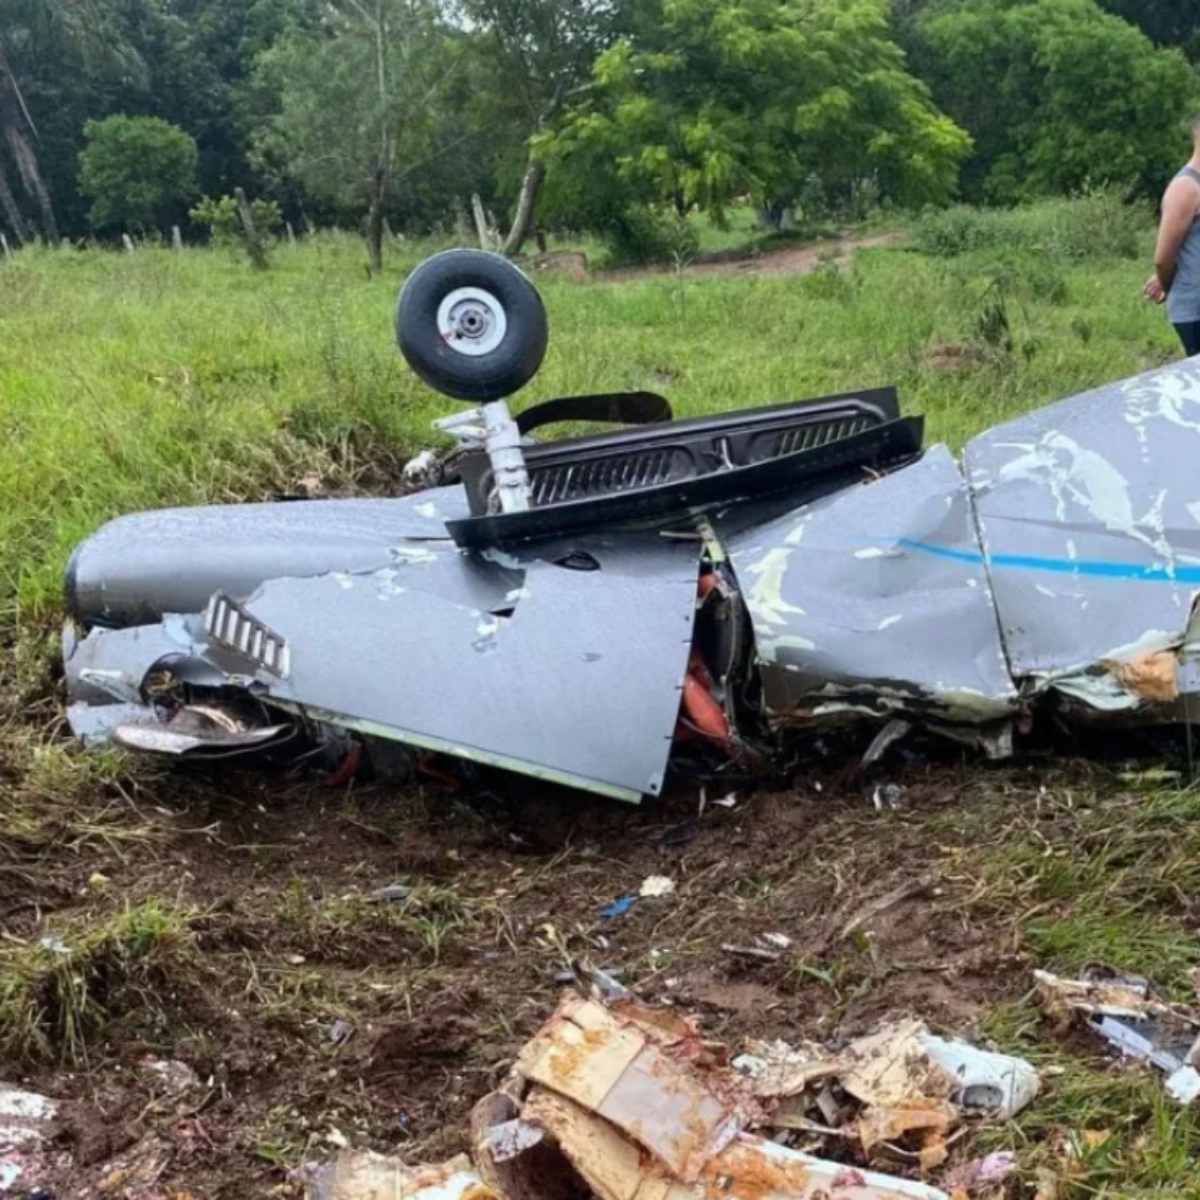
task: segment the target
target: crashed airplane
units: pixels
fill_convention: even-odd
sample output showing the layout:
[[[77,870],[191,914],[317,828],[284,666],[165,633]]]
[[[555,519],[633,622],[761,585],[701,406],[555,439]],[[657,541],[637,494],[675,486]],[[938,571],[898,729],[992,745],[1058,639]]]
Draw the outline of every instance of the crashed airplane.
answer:
[[[405,282],[395,316],[400,347],[413,371],[438,390],[473,406],[435,424],[455,445],[408,465],[421,490],[399,496],[183,508],[118,517],[79,545],[69,563],[64,654],[71,728],[85,742],[190,758],[326,761],[336,776],[427,766],[432,754],[503,769],[633,802],[662,792],[670,775],[721,776],[770,768],[796,733],[866,722],[885,732],[918,726],[1002,757],[1012,751],[1012,733],[1050,711],[1060,719],[1154,724],[1189,721],[1200,686],[1200,495],[1194,453],[1200,428],[1200,360],[1171,365],[1034,411],[976,437],[957,461],[944,445],[923,446],[921,418],[903,416],[893,390],[872,390],[697,419],[672,420],[668,402],[651,393],[567,397],[511,414],[506,401],[538,371],[548,340],[547,320],[537,290],[514,266],[493,255],[459,249],[429,258]],[[545,440],[534,434],[556,423],[614,426],[607,432]]]

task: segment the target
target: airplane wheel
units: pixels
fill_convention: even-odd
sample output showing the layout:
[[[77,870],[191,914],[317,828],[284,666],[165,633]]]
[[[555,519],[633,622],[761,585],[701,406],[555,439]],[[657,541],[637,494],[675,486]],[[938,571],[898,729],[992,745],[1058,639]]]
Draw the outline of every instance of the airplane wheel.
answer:
[[[457,399],[478,403],[501,399],[515,393],[538,372],[548,344],[548,321],[538,290],[520,270],[500,255],[470,250],[449,250],[426,260],[410,275],[401,290],[396,311],[396,332],[399,348],[413,371],[435,390]]]

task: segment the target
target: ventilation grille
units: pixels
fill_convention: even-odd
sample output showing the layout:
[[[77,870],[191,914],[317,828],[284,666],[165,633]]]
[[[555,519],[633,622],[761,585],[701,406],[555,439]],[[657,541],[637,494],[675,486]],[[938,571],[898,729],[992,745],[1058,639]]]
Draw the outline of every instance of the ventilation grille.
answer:
[[[632,453],[595,461],[533,469],[531,483],[534,506],[539,507],[574,500],[646,488],[692,475],[689,458],[671,447]]]
[[[802,425],[782,432],[772,448],[769,457],[780,457],[819,448],[863,432],[875,423],[868,416],[858,416],[850,418]]]
[[[205,630],[210,641],[248,659],[257,666],[281,678],[288,674],[288,650],[286,642],[224,592],[217,591],[211,598],[205,616]]]

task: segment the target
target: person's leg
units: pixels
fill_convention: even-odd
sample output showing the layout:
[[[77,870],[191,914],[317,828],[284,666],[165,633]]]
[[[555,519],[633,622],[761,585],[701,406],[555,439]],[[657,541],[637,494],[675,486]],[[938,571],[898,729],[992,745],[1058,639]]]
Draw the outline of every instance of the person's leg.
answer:
[[[1187,323],[1175,324],[1174,328],[1178,334],[1185,350],[1185,354],[1189,357],[1200,355],[1200,321]]]

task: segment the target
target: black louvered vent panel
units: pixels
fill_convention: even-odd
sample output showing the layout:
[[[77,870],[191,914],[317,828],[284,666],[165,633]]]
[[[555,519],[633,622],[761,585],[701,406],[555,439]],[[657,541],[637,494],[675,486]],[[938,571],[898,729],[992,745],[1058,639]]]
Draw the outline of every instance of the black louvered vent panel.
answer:
[[[574,500],[649,487],[676,479],[689,477],[693,474],[689,458],[673,448],[663,448],[558,466],[534,468],[531,478],[534,506],[539,507]]]
[[[873,424],[868,417],[855,417],[838,420],[808,424],[784,431],[779,437],[773,451],[773,456],[780,456],[815,449],[864,431]]]

